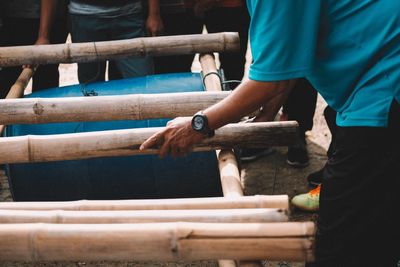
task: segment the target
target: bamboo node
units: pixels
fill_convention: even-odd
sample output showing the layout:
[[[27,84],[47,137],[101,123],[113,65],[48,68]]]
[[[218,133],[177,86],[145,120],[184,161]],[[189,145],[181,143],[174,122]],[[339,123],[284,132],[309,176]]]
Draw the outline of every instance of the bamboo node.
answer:
[[[139,53],[141,57],[145,57],[146,55],[146,45],[143,38],[139,38],[140,44]]]
[[[34,157],[32,147],[31,149],[32,144],[31,139],[31,135],[27,135],[27,146],[28,158],[28,162],[32,162],[34,161]]]
[[[66,45],[66,62],[72,62],[71,48],[71,44],[69,43],[64,44]]]
[[[28,240],[31,254],[31,258],[33,261],[37,261],[39,258],[38,252],[37,250],[36,243],[37,235],[38,231],[30,231],[29,236],[28,234],[29,242]],[[39,224],[41,224],[40,222]]]
[[[33,105],[33,108],[34,114],[39,115],[39,116],[43,114],[44,110],[44,108],[39,102],[39,101]]]

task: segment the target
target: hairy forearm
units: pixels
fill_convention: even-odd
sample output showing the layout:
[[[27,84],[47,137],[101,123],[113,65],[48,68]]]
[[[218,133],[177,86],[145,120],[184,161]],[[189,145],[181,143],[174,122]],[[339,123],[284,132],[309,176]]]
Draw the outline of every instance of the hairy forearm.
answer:
[[[40,38],[49,40],[50,38],[50,34],[51,28],[55,18],[56,8],[57,8],[58,0],[41,0],[41,6],[40,23],[38,37],[39,40]]]
[[[264,111],[258,121],[264,120],[270,120],[275,116],[279,109],[283,104],[291,90],[296,80],[281,81],[277,82],[262,82],[247,80],[234,90],[231,95],[220,102],[203,111],[208,118],[210,128],[216,129],[226,124],[240,120],[241,118],[262,107]]]

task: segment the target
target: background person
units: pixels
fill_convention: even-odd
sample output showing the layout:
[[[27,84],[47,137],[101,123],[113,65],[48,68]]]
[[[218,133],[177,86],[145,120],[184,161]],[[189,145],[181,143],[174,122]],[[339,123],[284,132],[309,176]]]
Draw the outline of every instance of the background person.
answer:
[[[241,0],[160,0],[161,8],[161,14],[164,27],[164,35],[171,35],[198,34],[202,33],[203,27],[205,25],[209,33],[224,32],[239,32],[241,51],[229,53],[220,53],[219,57],[226,80],[235,81],[229,84],[231,89],[235,88],[240,82],[244,75],[248,37],[249,17],[245,2]],[[156,73],[169,73],[190,72],[194,55],[179,55],[181,56],[155,57],[155,67]]]
[[[67,25],[67,18],[66,1],[62,0],[15,0],[11,1],[1,1],[0,5],[3,21],[3,25],[0,31],[0,46],[14,46],[38,44],[57,44],[65,42],[68,34]],[[58,64],[51,64],[49,65],[43,65],[38,68],[33,78],[32,91],[60,86],[59,85],[59,77]],[[2,68],[0,72],[0,98],[4,98],[7,94],[9,90],[21,73],[21,67],[9,67],[7,68]]]
[[[146,36],[146,31],[152,36],[159,34],[162,30],[162,24],[159,13],[159,5],[158,0],[148,0],[148,19],[144,18],[144,11],[141,0],[71,0],[69,6],[69,10],[71,21],[71,32],[72,42],[89,42],[106,41],[128,39]],[[109,80],[143,76],[148,75],[153,73],[153,61],[151,57],[135,58],[127,58],[109,61]],[[78,63],[78,79],[80,83],[85,83],[105,80],[106,61],[99,62]]]

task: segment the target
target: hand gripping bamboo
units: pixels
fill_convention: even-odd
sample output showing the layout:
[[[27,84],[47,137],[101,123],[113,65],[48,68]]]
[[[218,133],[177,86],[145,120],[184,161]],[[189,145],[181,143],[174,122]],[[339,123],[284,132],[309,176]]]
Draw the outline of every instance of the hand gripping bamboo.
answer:
[[[140,154],[153,154],[158,152],[158,149],[151,149],[144,151],[139,150],[140,145],[148,138],[163,128],[156,127],[154,128],[147,128],[105,131],[67,134],[35,136],[31,135],[15,137],[6,137],[0,139],[0,164],[7,163],[40,162],[66,160],[113,156],[124,156]],[[216,131],[216,135],[212,138],[207,139],[195,146],[194,151],[203,151],[219,149],[225,147],[256,147],[274,145],[289,145],[296,134],[297,122],[272,122],[270,123],[232,124],[223,127]]]

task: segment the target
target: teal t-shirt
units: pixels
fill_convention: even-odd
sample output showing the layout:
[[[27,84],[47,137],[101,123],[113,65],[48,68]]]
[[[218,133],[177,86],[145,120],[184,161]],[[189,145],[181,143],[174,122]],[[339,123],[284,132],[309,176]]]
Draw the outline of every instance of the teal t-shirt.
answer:
[[[253,58],[249,74],[250,79],[260,81],[270,81],[285,80],[306,77],[324,98],[331,107],[337,111],[337,125],[342,126],[362,126],[383,127],[387,126],[389,109],[394,99],[400,103],[400,0],[246,0],[251,17],[250,32],[250,42]]]

